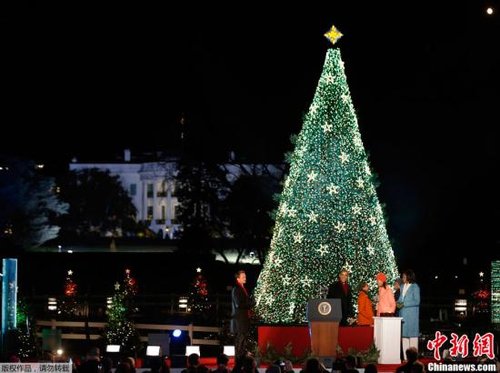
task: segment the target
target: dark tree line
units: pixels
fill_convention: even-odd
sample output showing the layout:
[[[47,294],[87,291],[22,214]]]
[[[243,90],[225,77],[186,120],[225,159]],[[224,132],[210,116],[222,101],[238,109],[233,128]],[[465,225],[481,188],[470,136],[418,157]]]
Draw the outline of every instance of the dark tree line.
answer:
[[[57,224],[57,219],[68,212],[69,205],[59,198],[58,191],[54,179],[44,175],[34,162],[11,159],[1,161],[0,178],[0,241],[8,247],[17,248],[28,248],[38,246],[49,240],[56,238],[61,227]]]
[[[136,219],[136,209],[128,193],[121,184],[118,176],[113,176],[107,171],[102,171],[95,168],[69,172],[60,179],[61,189],[60,197],[69,203],[69,213],[61,218],[62,233],[62,238],[86,237],[96,237],[107,236],[111,237],[134,236],[139,229]]]
[[[241,175],[234,180],[225,168],[221,164],[192,161],[181,161],[176,181],[176,194],[181,204],[178,210],[178,219],[184,228],[181,237],[181,248],[186,251],[201,254],[215,250],[228,262],[224,249],[229,247],[237,250],[238,254],[237,261],[246,253],[253,251],[260,261],[264,260],[265,248],[269,245],[273,224],[271,213],[275,207],[274,196],[280,189],[279,178],[272,174],[246,168],[240,165]]]

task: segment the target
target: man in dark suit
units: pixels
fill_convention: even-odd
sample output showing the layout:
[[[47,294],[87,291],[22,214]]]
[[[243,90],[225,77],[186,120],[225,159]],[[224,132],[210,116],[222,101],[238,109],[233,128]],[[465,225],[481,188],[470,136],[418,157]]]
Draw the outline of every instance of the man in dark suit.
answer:
[[[235,274],[236,284],[232,290],[232,300],[231,331],[235,336],[235,350],[236,358],[240,358],[247,354],[245,346],[250,329],[250,316],[251,302],[247,291],[245,287],[246,279],[246,275],[245,271],[241,270]]]
[[[337,298],[341,300],[342,319],[339,324],[344,326],[350,324],[347,320],[353,318],[354,313],[352,303],[352,294],[350,286],[347,282],[348,278],[348,273],[346,270],[342,270],[338,276],[338,280],[329,287],[327,298]]]

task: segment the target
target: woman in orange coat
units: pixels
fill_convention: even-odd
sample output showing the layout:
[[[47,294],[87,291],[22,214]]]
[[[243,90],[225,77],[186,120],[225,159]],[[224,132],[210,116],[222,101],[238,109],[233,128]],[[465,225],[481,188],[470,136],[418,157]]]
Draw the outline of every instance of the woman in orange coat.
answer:
[[[368,284],[364,281],[360,286],[360,291],[358,297],[358,310],[357,325],[373,325],[373,318],[374,314],[373,310],[373,306],[368,294]]]

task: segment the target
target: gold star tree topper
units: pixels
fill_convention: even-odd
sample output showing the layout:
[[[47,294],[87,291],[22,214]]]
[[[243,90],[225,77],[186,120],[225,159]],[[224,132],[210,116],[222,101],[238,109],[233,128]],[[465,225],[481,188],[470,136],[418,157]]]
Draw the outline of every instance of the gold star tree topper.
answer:
[[[333,46],[336,43],[339,38],[343,36],[343,34],[333,25],[332,25],[329,31],[323,35],[332,43]]]

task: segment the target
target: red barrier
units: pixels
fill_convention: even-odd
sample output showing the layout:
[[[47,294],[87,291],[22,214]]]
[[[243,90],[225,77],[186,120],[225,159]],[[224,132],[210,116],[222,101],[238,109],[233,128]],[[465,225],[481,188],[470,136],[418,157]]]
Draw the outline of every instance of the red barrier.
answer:
[[[292,352],[294,356],[302,356],[306,351],[310,350],[310,338],[308,326],[258,326],[258,346],[260,351],[265,351],[269,342],[277,351],[281,353],[286,345],[291,343],[292,347]],[[373,327],[365,326],[360,326],[356,327],[339,327],[339,345],[346,354],[350,347],[360,351],[367,350],[373,342]]]

